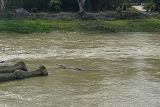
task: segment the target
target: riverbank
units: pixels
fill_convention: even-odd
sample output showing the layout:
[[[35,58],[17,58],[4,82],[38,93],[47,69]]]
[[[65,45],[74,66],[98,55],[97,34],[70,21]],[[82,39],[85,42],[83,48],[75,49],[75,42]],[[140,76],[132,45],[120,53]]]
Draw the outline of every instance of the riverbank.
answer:
[[[90,31],[107,32],[160,32],[160,20],[158,19],[142,19],[124,20],[107,21],[101,20],[88,20],[84,21],[78,20],[71,21],[57,20],[5,20],[1,19],[0,22],[0,31],[3,32],[9,32],[22,33],[26,33],[43,32],[47,32],[47,33],[51,32],[55,30],[60,31],[71,31],[86,32]]]

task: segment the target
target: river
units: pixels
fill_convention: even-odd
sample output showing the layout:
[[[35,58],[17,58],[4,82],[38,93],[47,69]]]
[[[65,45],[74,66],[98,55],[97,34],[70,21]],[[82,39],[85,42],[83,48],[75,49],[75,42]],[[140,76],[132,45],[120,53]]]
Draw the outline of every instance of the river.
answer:
[[[4,33],[0,33],[0,61],[3,60],[13,64],[20,60],[25,61],[30,71],[36,69],[41,65],[45,65],[48,69],[49,75],[48,77],[40,77],[8,82],[0,83],[0,107],[71,107],[160,107],[160,76],[156,75],[160,70],[160,33],[139,33],[141,32],[133,33],[132,32],[126,33],[87,33],[65,32],[55,32],[47,34],[43,33],[26,34]],[[69,69],[63,69],[56,65],[58,64],[62,64],[68,67],[79,67],[87,70],[85,71],[80,71]]]

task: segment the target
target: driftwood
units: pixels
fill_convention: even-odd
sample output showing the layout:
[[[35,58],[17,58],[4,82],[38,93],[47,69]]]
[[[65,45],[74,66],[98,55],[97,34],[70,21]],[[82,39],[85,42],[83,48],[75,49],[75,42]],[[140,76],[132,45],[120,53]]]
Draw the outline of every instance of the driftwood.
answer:
[[[24,62],[22,61],[19,62],[14,65],[12,65],[8,66],[10,65],[5,66],[1,66],[0,69],[0,73],[12,73],[16,71],[17,70],[27,71],[27,68]]]
[[[0,82],[8,81],[15,80],[23,79],[28,78],[40,76],[47,76],[48,74],[47,70],[45,66],[40,66],[39,69],[38,69],[34,71],[29,72],[25,72],[22,70],[16,70],[15,72],[11,73],[6,73],[0,74]]]

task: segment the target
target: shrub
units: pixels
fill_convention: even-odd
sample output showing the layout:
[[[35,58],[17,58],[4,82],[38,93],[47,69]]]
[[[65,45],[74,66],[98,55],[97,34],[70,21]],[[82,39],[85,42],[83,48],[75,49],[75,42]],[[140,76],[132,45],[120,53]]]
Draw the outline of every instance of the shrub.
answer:
[[[59,12],[61,9],[61,1],[59,0],[51,0],[49,4],[49,7],[51,11],[54,11]]]
[[[151,11],[153,11],[155,7],[153,3],[147,3],[143,4],[143,8],[148,12]]]

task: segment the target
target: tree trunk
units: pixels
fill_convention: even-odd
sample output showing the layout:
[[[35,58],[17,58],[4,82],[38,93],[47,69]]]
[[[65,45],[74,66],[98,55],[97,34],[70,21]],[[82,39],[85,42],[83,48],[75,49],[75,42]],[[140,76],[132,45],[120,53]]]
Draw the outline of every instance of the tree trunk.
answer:
[[[4,0],[0,0],[0,7],[1,11],[5,11],[5,4]]]
[[[25,72],[22,70],[18,70],[13,73],[10,73],[0,74],[0,82],[11,81],[12,80],[16,80],[28,78],[40,76],[47,76],[48,74],[47,70],[44,66],[40,66],[42,67],[38,67],[40,68],[34,71],[29,72]]]
[[[20,70],[27,71],[27,68],[24,62],[22,61],[18,62],[17,64],[9,66],[1,66],[0,69],[0,73],[12,73],[16,71],[16,70]]]
[[[77,0],[79,5],[79,13],[85,13],[84,7],[85,3],[86,0]]]

